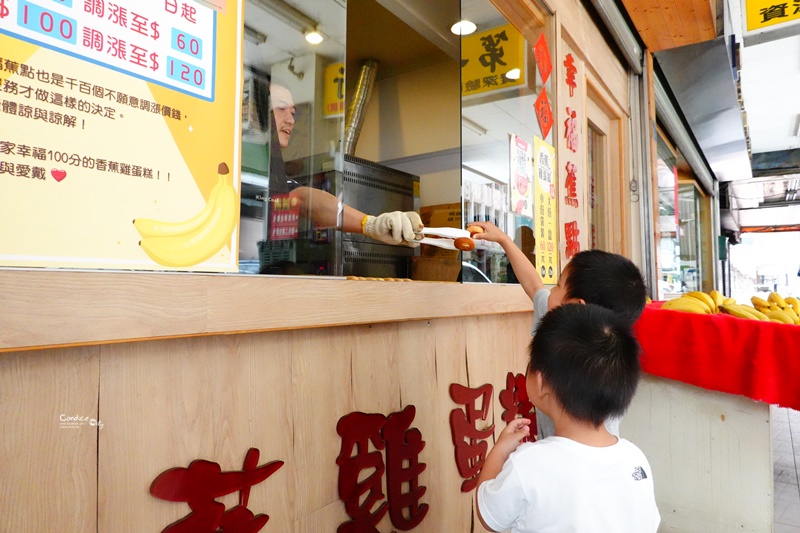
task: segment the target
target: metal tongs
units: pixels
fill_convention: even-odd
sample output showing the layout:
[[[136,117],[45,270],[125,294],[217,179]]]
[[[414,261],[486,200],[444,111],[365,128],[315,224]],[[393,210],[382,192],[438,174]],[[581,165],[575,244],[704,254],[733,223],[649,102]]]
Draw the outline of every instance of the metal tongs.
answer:
[[[446,227],[438,228],[432,228],[426,227],[416,234],[416,242],[435,246],[446,249],[462,251],[464,249],[456,247],[454,243],[456,239],[461,239],[466,238],[472,243],[471,250],[475,246],[469,231],[462,229]],[[431,235],[436,237],[426,237],[426,235]]]

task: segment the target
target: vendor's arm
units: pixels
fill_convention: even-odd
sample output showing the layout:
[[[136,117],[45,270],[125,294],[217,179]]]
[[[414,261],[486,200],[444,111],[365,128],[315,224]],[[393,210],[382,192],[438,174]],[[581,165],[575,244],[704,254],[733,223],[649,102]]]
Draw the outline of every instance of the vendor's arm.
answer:
[[[513,239],[494,224],[490,222],[470,222],[467,226],[480,226],[485,232],[473,235],[473,239],[480,239],[495,242],[501,245],[506,254],[516,276],[528,296],[532,301],[537,291],[544,288],[544,284],[540,276],[535,267],[521,249],[514,243]]]
[[[343,204],[343,216],[342,231],[350,233],[362,233],[378,241],[394,245],[415,245],[415,234],[424,228],[418,214],[412,211],[406,212],[395,211],[374,216],[368,215],[350,206]],[[339,207],[339,201],[337,197],[325,191],[308,187],[299,187],[290,193],[291,197],[297,199],[302,215],[313,220],[316,226],[323,228],[336,226]]]

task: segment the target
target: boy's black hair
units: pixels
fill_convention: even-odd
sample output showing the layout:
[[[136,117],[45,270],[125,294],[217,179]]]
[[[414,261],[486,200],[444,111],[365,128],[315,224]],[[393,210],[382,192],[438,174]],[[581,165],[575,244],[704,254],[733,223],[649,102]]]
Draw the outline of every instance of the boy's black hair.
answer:
[[[529,346],[530,355],[529,370],[541,372],[543,380],[552,390],[557,400],[572,417],[599,427],[609,416],[621,416],[629,405],[636,391],[640,376],[639,346],[627,322],[612,311],[593,304],[563,304],[548,312],[543,318]]]
[[[621,255],[595,249],[578,252],[567,265],[568,273],[565,286],[566,297],[582,299],[587,303],[596,304],[616,312],[630,324],[634,323],[642,313],[646,302],[646,289],[641,272],[633,262]]]

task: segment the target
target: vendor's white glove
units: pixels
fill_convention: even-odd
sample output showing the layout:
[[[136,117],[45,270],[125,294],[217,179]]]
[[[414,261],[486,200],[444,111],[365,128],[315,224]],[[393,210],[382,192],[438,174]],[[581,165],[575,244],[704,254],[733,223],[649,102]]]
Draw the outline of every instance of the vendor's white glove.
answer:
[[[421,231],[424,227],[419,215],[415,211],[405,212],[396,211],[381,214],[377,216],[366,216],[362,223],[363,227],[363,233],[372,238],[387,244],[396,245],[404,245],[412,247],[416,247],[420,245],[415,238],[415,234]]]

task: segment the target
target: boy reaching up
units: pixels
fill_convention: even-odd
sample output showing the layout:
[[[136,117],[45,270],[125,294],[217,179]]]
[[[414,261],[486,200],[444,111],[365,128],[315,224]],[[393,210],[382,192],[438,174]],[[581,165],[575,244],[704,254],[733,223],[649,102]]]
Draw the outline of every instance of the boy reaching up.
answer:
[[[646,288],[640,271],[633,262],[621,255],[598,250],[588,250],[577,253],[562,270],[556,286],[549,290],[545,288],[541,277],[534,266],[508,235],[491,222],[470,222],[468,226],[479,226],[485,231],[472,236],[476,239],[481,239],[499,243],[505,251],[519,282],[533,303],[534,313],[532,335],[536,334],[539,323],[547,312],[565,303],[592,303],[613,311],[630,326],[640,317],[646,302]],[[553,421],[537,412],[537,423],[540,439],[553,435]],[[606,422],[612,434],[618,435],[619,418],[613,417]]]
[[[508,424],[489,453],[479,475],[476,499],[480,522],[492,532],[510,528],[513,533],[560,533],[565,532],[596,533],[656,533],[660,520],[654,496],[652,472],[645,456],[633,443],[610,434],[603,422],[609,417],[623,415],[635,393],[640,375],[639,348],[627,321],[613,312],[596,305],[565,304],[554,309],[543,318],[530,345],[530,359],[527,372],[527,393],[537,410],[547,414],[555,423],[555,435],[536,442],[519,444],[529,433],[529,420],[517,419]]]

